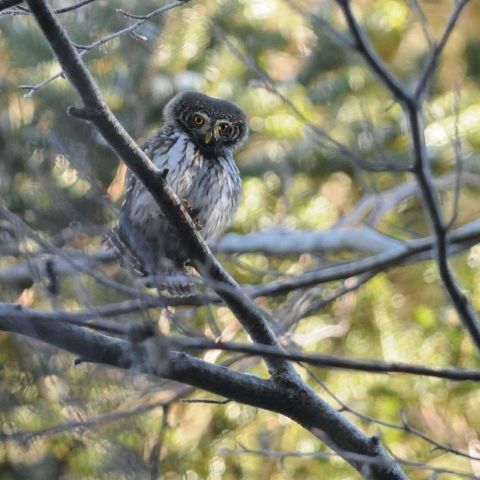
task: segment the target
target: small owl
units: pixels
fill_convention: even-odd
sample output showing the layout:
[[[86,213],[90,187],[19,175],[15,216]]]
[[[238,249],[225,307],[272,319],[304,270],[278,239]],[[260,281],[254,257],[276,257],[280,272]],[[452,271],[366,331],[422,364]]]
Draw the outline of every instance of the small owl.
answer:
[[[147,155],[163,173],[166,180],[189,211],[204,239],[208,241],[216,240],[229,224],[238,204],[241,190],[241,179],[232,153],[246,142],[248,135],[248,127],[245,113],[233,103],[194,92],[182,92],[171,99],[164,109],[165,125],[144,144],[143,149]],[[128,170],[125,182],[126,196],[121,208],[120,220],[107,237],[107,241],[116,252],[122,264],[133,268],[144,276],[164,277],[183,271],[188,260],[182,248],[182,239],[177,237],[151,195],[132,172]]]

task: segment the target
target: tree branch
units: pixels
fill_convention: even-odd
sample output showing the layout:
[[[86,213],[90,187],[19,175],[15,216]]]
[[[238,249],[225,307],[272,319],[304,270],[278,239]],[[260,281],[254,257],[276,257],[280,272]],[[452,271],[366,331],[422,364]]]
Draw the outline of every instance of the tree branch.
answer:
[[[417,101],[421,101],[428,83],[436,69],[441,55],[448,41],[452,32],[455,27],[462,12],[469,2],[469,0],[457,0],[448,20],[447,25],[438,43],[434,47],[432,52],[426,62],[415,89],[414,97]]]
[[[243,353],[249,355],[276,358],[305,363],[319,367],[378,373],[401,373],[440,378],[456,381],[480,381],[480,370],[449,367],[443,368],[394,362],[388,362],[348,358],[338,356],[285,351],[276,347],[257,344],[247,344],[214,340],[202,338],[165,337],[165,341],[174,348],[185,349],[217,350],[229,352]],[[88,319],[75,313],[63,312],[40,312],[24,308],[19,305],[0,302],[0,330],[14,320],[24,325],[29,324],[32,332],[36,332],[36,325],[42,325],[46,322],[69,325],[79,327],[86,327],[127,335],[135,330],[147,336],[153,335],[150,329],[143,329],[142,326],[125,327],[116,322],[108,323],[103,320],[99,324],[95,323],[87,324]],[[69,343],[58,347],[70,350]],[[19,333],[30,334],[19,326]],[[105,363],[100,359],[95,359],[96,362]]]
[[[377,75],[382,82],[400,102],[408,119],[412,140],[414,163],[412,170],[417,180],[424,204],[426,214],[430,221],[435,236],[437,263],[442,281],[459,316],[477,348],[480,352],[480,323],[474,310],[460,288],[448,263],[448,244],[447,229],[439,201],[436,193],[425,143],[422,107],[425,87],[429,79],[434,72],[441,54],[468,0],[461,0],[456,3],[440,41],[427,62],[421,75],[414,94],[410,94],[393,76],[369,43],[353,15],[350,4],[350,0],[336,0],[342,10],[357,47],[368,65]]]
[[[392,248],[371,256],[331,265],[296,276],[288,276],[261,285],[245,287],[249,297],[274,296],[285,294],[301,288],[314,286],[328,282],[347,279],[355,276],[380,270],[384,271],[397,266],[431,259],[435,257],[435,237],[428,237],[407,242],[401,242],[393,248],[396,241],[392,238]],[[78,270],[87,274],[92,267],[100,262],[112,261],[113,257],[101,250],[88,255],[78,256],[70,255],[70,261],[54,256],[47,256],[0,270],[0,284],[23,288],[28,287],[38,279],[45,276],[47,262],[53,262],[57,275],[68,275],[75,271],[73,267],[78,265]],[[182,297],[162,297],[161,305],[158,298],[150,295],[142,294],[142,300],[146,303],[133,306],[131,310],[126,309],[125,313],[143,307],[168,306],[178,306],[182,305],[197,306],[220,302],[220,297],[213,295],[194,295]],[[477,220],[458,228],[450,233],[448,255],[458,254],[480,241],[480,221]],[[124,285],[123,288],[133,295],[138,296],[139,292]],[[308,250],[293,250],[288,253],[294,255],[308,252]],[[247,235],[241,239],[244,246],[248,247],[250,242]],[[233,248],[233,243],[227,234],[225,238],[227,245]],[[323,232],[311,232],[312,237],[316,236],[323,237]],[[264,244],[267,254],[270,249],[278,250],[276,246],[270,247]],[[356,230],[352,229],[348,237],[355,237]],[[116,314],[121,314],[125,307],[121,306]],[[221,240],[219,250],[223,252]],[[237,237],[233,236],[234,242],[237,243]],[[290,233],[295,239],[295,232]],[[323,249],[315,247],[315,251]],[[322,248],[327,248],[325,242]],[[274,246],[277,242],[273,241]]]
[[[126,369],[130,369],[184,383],[242,403],[280,413],[292,419],[310,431],[320,429],[324,434],[323,441],[361,472],[367,466],[374,472],[372,476],[365,478],[393,480],[406,478],[398,467],[393,463],[379,444],[375,437],[369,438],[355,428],[343,417],[308,388],[294,388],[290,385],[262,379],[253,375],[236,372],[222,366],[211,364],[186,354],[165,350],[165,346],[155,338],[151,337],[140,343],[136,343],[133,348],[130,342],[91,331],[85,328],[40,318],[33,320],[19,316],[19,312],[26,311],[11,305],[3,305],[0,317],[0,330],[15,332],[49,343],[81,357],[82,361],[98,363]]]
[[[363,57],[371,69],[387,87],[396,99],[402,103],[409,99],[409,95],[406,90],[383,62],[374,49],[363,32],[355,18],[351,9],[350,0],[337,0],[337,3],[342,11],[355,43],[355,48]]]

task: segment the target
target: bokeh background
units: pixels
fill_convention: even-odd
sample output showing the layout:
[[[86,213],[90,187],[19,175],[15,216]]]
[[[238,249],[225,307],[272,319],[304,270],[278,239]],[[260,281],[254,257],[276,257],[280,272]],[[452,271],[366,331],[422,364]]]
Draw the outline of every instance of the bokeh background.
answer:
[[[371,162],[393,161],[405,165],[412,159],[407,125],[399,107],[354,51],[336,41],[328,26],[348,35],[335,2],[272,0],[193,1],[144,24],[134,35],[122,36],[84,55],[89,67],[114,113],[139,143],[162,124],[162,107],[178,90],[193,89],[235,101],[249,114],[251,133],[248,145],[236,155],[244,183],[241,205],[231,231],[244,234],[277,228],[323,230],[339,224],[365,195],[389,190],[413,179],[408,173],[369,173],[355,167],[311,127],[317,126]],[[164,409],[147,407],[171,398],[181,387],[129,373],[88,365],[73,367],[73,356],[15,335],[0,334],[0,419],[3,433],[41,430],[74,421],[94,419],[93,425],[42,435],[24,443],[0,442],[0,479],[107,478],[149,478],[149,464],[155,444],[162,439],[160,470],[168,480],[357,478],[349,466],[335,457],[313,458],[309,454],[328,451],[319,441],[282,416],[233,403],[222,405],[173,403],[168,410],[168,429],[162,429]],[[91,125],[66,116],[67,106],[80,104],[67,80],[60,78],[34,90],[20,86],[37,85],[58,72],[58,67],[32,18],[22,15],[0,17],[0,201],[39,234],[62,247],[94,252],[101,247],[102,234],[112,222],[122,197],[123,167]],[[424,262],[379,273],[370,282],[299,322],[284,337],[305,351],[364,358],[437,365],[480,366],[478,356],[442,289],[434,262]],[[454,138],[458,130],[468,182],[462,185],[456,227],[479,217],[480,75],[480,4],[472,1],[453,33],[431,85],[425,110],[428,151],[435,175],[442,176],[455,171]],[[480,424],[480,395],[477,384],[415,377],[311,369],[344,404],[366,416],[401,425],[403,414],[411,426],[440,442],[465,450],[476,442]],[[399,0],[353,1],[355,14],[380,55],[404,82],[413,85],[430,48],[413,2]],[[41,281],[29,286],[2,280],[0,290],[3,301],[16,301],[33,308],[74,310],[124,300],[123,294],[98,286],[91,277],[62,277],[55,299]],[[74,41],[85,46],[133,22],[116,9],[142,15],[158,7],[157,1],[97,1],[86,7],[60,16]],[[259,253],[219,257],[241,283],[259,284],[285,274],[293,275],[331,262],[361,256],[359,251],[277,258]],[[369,434],[379,433],[390,450],[403,459],[472,472],[479,466],[460,456],[432,450],[430,444],[408,433],[388,428],[346,412],[347,417]],[[402,199],[374,225],[381,232],[404,240],[429,235],[429,226],[417,197]],[[0,271],[26,261],[39,253],[38,243],[1,222]],[[474,246],[451,261],[477,311],[480,307],[480,247]],[[208,318],[212,314],[229,339],[247,340],[226,308],[182,311],[183,318],[193,329],[210,333]],[[420,1],[432,37],[440,36],[453,1]],[[299,298],[292,295],[257,301],[280,318]],[[97,267],[119,281],[131,281],[114,263]],[[440,194],[446,214],[452,214],[454,191],[448,187]],[[236,366],[264,376],[263,364],[245,360]],[[429,470],[405,467],[411,479],[431,479]],[[281,458],[246,451],[300,452],[302,456]],[[302,372],[331,404],[339,406],[306,372]],[[318,295],[326,294],[338,284],[318,286]],[[226,355],[206,354],[211,361],[225,359]],[[110,413],[134,412],[112,420]],[[126,320],[142,319],[142,314],[131,314]],[[213,398],[196,391],[193,398]]]

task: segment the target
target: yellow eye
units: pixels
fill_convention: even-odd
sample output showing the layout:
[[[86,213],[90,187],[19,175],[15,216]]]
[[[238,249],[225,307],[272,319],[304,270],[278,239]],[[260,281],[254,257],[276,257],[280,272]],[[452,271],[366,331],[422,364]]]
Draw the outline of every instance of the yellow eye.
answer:
[[[218,126],[218,130],[221,132],[225,132],[227,130],[228,124],[226,123],[220,123]]]
[[[195,125],[199,126],[203,125],[205,121],[204,118],[199,115],[195,115],[193,119]]]

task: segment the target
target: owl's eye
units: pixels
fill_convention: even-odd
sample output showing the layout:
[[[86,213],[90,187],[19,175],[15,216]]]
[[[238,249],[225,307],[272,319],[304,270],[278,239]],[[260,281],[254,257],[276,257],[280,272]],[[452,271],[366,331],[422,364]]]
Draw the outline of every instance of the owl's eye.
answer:
[[[204,124],[205,122],[204,118],[199,115],[195,115],[193,118],[193,121],[195,125],[200,126]]]
[[[221,123],[218,125],[218,129],[220,133],[224,133],[227,132],[230,127],[229,124],[225,123]]]

